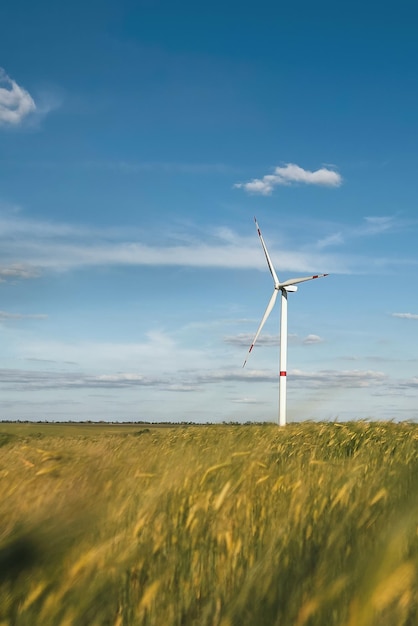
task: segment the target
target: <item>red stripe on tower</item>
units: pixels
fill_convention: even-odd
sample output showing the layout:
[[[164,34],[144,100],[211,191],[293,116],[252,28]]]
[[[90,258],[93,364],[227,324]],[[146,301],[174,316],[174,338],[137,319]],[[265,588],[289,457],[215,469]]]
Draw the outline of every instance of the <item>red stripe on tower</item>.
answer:
[[[280,371],[280,376],[286,376],[287,372],[286,374],[286,371]]]

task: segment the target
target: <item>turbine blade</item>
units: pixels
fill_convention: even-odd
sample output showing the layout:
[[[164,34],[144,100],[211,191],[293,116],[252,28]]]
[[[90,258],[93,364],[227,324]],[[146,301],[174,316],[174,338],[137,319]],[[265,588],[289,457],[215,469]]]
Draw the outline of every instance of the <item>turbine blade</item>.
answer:
[[[269,302],[257,331],[252,343],[249,349],[247,357],[244,362],[243,367],[245,367],[246,363],[253,348],[262,329],[274,306],[277,296],[278,292],[279,291],[275,289]]]
[[[267,248],[263,239],[262,234],[257,222],[256,218],[254,216],[254,219],[259,237],[261,242],[266,259],[270,272],[274,281],[275,286],[279,285],[279,280],[276,273],[269,255]]]
[[[311,276],[292,279],[287,280],[282,283],[279,283],[279,287],[284,287],[304,282],[318,278],[325,277],[329,275],[327,274],[320,274]]]

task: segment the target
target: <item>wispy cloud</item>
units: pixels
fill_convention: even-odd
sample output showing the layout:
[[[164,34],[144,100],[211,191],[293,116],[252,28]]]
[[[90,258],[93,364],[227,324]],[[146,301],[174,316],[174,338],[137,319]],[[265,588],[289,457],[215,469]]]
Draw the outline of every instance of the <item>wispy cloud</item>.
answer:
[[[260,401],[260,399],[247,397],[243,396],[245,397],[239,397],[232,400],[232,402],[236,404],[251,405],[258,405],[256,406],[262,405],[267,403],[264,401]]]
[[[392,354],[387,356],[375,355],[366,355],[362,356],[356,355],[344,355],[336,358],[342,361],[359,362],[363,362],[368,361],[376,363],[383,363],[387,364],[396,363],[416,363],[418,360],[418,358],[400,358],[396,357]]]
[[[31,319],[46,319],[49,317],[45,314],[29,314],[13,313],[0,310],[0,321],[14,320]]]
[[[230,345],[249,348],[254,338],[254,334],[244,333],[240,333],[240,334],[224,337],[224,342]],[[325,340],[318,335],[310,334],[304,338],[300,338],[297,334],[289,333],[288,338],[289,343],[296,344],[311,345],[321,343]],[[256,346],[278,346],[280,342],[280,339],[278,335],[265,334],[261,334],[257,340]]]
[[[23,385],[26,391],[36,390],[57,389],[86,388],[119,388],[137,386],[156,386],[167,385],[168,379],[156,378],[139,374],[115,374],[114,376],[102,375],[91,375],[80,372],[32,371],[34,370],[0,369],[0,384],[4,385],[8,388],[14,389]]]
[[[255,178],[246,183],[235,183],[234,188],[242,188],[249,193],[264,195],[271,195],[275,187],[281,185],[302,184],[331,187],[339,187],[342,183],[342,177],[338,172],[324,167],[314,171],[306,170],[295,164],[289,163],[282,167],[279,166],[275,168],[273,174],[269,174],[260,179]]]
[[[288,371],[289,381],[292,380],[292,385],[307,388],[322,388],[327,389],[331,387],[349,388],[365,388],[383,385],[387,380],[387,376],[384,372],[372,370],[322,370],[311,372],[298,369]],[[231,370],[221,369],[202,373],[196,373],[196,378],[200,384],[223,381],[241,381],[247,383],[277,382],[277,373],[270,370],[247,370],[243,369]]]
[[[27,116],[36,111],[36,105],[31,95],[22,87],[17,84],[14,80],[9,77],[3,68],[0,68],[0,126],[19,126]]]
[[[236,383],[253,384],[277,384],[277,373],[271,370],[246,370],[223,367],[218,369],[205,370],[201,369],[173,371],[169,373],[145,373],[138,371],[107,373],[91,373],[70,371],[14,369],[0,368],[0,385],[3,389],[20,390],[27,392],[34,391],[81,389],[98,389],[109,391],[113,389],[152,389],[171,392],[197,392],[208,386]],[[295,369],[288,372],[293,388],[322,390],[337,389],[375,389],[390,393],[391,389],[404,387],[417,388],[418,378],[391,381],[384,372],[372,370],[330,370],[308,371]],[[251,402],[247,396],[239,402]]]
[[[358,234],[365,235],[371,235],[380,234],[384,232],[391,231],[397,225],[393,216],[370,216],[364,218],[364,222],[363,226],[359,230]]]
[[[365,216],[360,223],[354,226],[352,225],[348,227],[337,223],[333,225],[337,230],[319,239],[316,244],[317,250],[323,250],[327,248],[344,245],[354,240],[369,237],[376,237],[388,233],[410,229],[412,226],[411,222],[407,222],[397,218],[393,215],[388,215],[384,216]],[[325,225],[326,228],[330,228],[330,225]]]
[[[291,377],[297,382],[305,386],[317,388],[324,387],[361,388],[384,384],[387,379],[387,375],[384,372],[371,370],[347,370],[343,371],[337,370],[323,370],[316,372],[308,372],[296,369],[289,373],[289,377]]]
[[[47,272],[62,272],[82,268],[110,266],[219,268],[266,270],[266,265],[259,243],[253,233],[244,236],[228,228],[206,228],[203,232],[194,233],[192,225],[158,232],[158,241],[154,242],[151,232],[139,228],[135,230],[121,227],[103,228],[41,220],[29,219],[17,211],[10,213],[7,208],[0,217],[0,281],[35,278]],[[366,264],[369,271],[392,271],[396,264],[416,263],[416,259],[388,258],[374,256],[346,255],[329,252],[316,242],[301,245],[284,238],[275,245],[269,241],[269,251],[279,275],[296,273],[328,272],[334,274],[362,273]],[[353,231],[345,236],[360,236]],[[374,236],[375,232],[369,232],[369,236]]]
[[[82,267],[127,265],[125,266],[177,266],[203,268],[265,269],[265,262],[257,238],[251,235],[242,236],[228,228],[206,229],[203,233],[191,234],[189,229],[185,234],[184,229],[176,233],[172,231],[159,233],[159,243],[153,243],[149,232],[138,229],[137,232],[119,227],[113,229],[98,228],[30,219],[16,213],[11,215],[6,212],[0,219],[0,280],[35,277],[46,271],[66,271]],[[282,248],[278,256],[271,247],[271,253],[278,271],[307,272],[324,269],[336,273],[345,272],[347,268],[336,258],[316,250],[313,245],[312,250]]]
[[[21,338],[16,346],[16,354],[20,359],[33,362],[36,366],[36,361],[45,360],[58,364],[63,362],[83,365],[87,372],[95,372],[100,371],[104,375],[113,375],[115,371],[117,375],[127,371],[135,372],[135,377],[138,369],[146,371],[148,377],[159,377],[163,367],[164,373],[164,381],[171,380],[166,372],[178,372],[180,363],[187,363],[192,368],[198,369],[204,360],[210,363],[211,355],[202,349],[186,346],[162,330],[152,330],[140,339],[122,342],[82,340],[78,341],[31,339],[25,336]]]
[[[417,390],[418,388],[418,377],[412,377],[412,378],[405,380],[399,382],[398,386],[402,389],[412,389]]]
[[[229,336],[224,337],[224,342],[230,345],[249,348],[254,338],[255,333],[251,334],[247,333],[240,333],[240,334]],[[259,337],[257,341],[257,346],[277,346],[279,342],[279,337],[276,335],[264,334]]]
[[[418,320],[418,314],[408,313],[391,313],[392,317],[400,318],[403,319]]]
[[[28,279],[35,278],[39,276],[39,271],[33,267],[30,267],[26,265],[18,264],[14,264],[7,266],[0,266],[0,282],[3,282],[7,280],[20,279]]]
[[[316,245],[318,249],[323,249],[327,247],[335,246],[340,245],[344,243],[344,238],[341,232],[337,232],[329,235],[319,240]]]

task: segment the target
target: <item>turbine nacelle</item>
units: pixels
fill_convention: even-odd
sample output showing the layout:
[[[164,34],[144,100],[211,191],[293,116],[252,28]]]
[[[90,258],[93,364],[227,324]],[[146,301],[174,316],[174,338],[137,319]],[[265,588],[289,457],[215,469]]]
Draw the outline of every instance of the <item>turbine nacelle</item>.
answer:
[[[283,290],[287,292],[295,292],[299,289],[298,288],[296,285],[280,284],[281,283],[274,285],[274,289],[277,291],[283,291]]]
[[[298,287],[294,285],[288,285],[284,287],[281,287],[281,289],[283,289],[287,292],[296,292],[298,289]]]

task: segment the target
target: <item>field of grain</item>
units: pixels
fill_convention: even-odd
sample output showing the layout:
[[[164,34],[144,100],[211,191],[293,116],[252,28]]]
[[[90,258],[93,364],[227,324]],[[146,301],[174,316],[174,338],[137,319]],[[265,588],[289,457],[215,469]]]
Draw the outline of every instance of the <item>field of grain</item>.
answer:
[[[329,424],[305,422],[280,429],[276,425],[147,427],[143,426],[0,424],[0,626],[271,626],[410,626],[418,624],[418,427],[412,424],[354,422]]]

